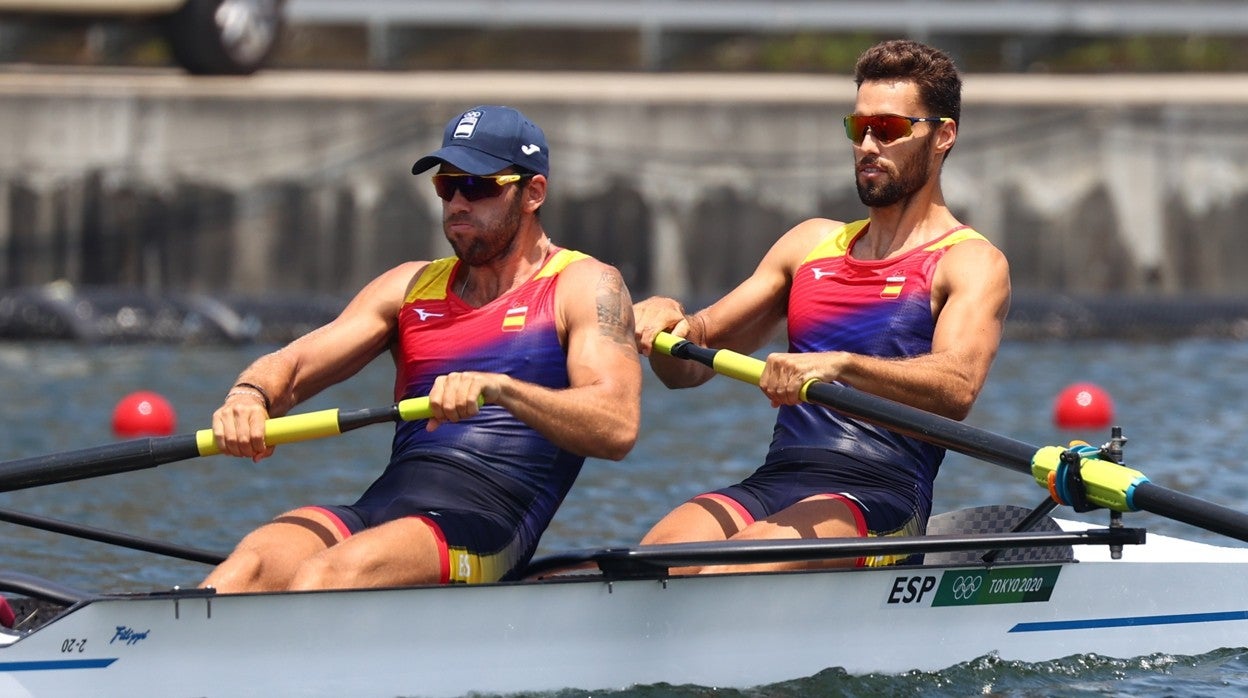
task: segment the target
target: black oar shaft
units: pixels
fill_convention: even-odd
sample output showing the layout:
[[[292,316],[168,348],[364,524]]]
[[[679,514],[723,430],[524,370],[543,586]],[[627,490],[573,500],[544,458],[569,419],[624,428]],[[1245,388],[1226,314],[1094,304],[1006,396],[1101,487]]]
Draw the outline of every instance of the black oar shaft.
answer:
[[[1030,463],[1038,447],[973,427],[957,421],[838,384],[830,383],[813,383],[807,389],[807,397],[813,402],[930,443],[1027,474],[1031,472]]]
[[[353,410],[340,410],[338,414],[338,424],[340,432],[344,433],[364,426],[387,422],[395,422],[400,421],[400,415],[398,405],[359,409]]]
[[[15,524],[70,536],[190,561],[214,565],[221,562],[226,558],[222,554],[190,547],[180,546],[121,533],[0,508],[0,520]]]
[[[978,429],[954,420],[839,384],[818,382],[807,386],[806,395],[809,401],[937,445],[1026,473],[1030,473],[1030,462],[1037,448],[1028,444]],[[718,370],[727,370],[731,376],[732,366],[722,366],[723,350],[714,350],[688,342],[681,342],[671,347],[671,355],[679,358],[693,360]],[[757,383],[757,377],[749,375],[750,382]]]
[[[219,452],[211,430],[204,429],[192,434],[137,439],[101,446],[22,459],[0,463],[0,493],[15,490],[155,467],[164,464]],[[330,436],[371,424],[429,418],[431,414],[429,397],[415,397],[388,406],[350,410],[329,409],[268,419],[265,426],[266,442],[271,445],[292,443]]]
[[[1136,508],[1243,541],[1248,541],[1248,514],[1225,507],[1147,482],[1139,485],[1135,488],[1132,501]]]
[[[100,446],[10,461],[0,464],[0,493],[46,484],[65,482],[155,467],[167,463],[200,456],[195,433],[133,440]]]
[[[834,383],[813,382],[806,387],[804,398],[810,402],[976,458],[1031,475],[1033,460],[1040,448],[1008,438],[900,403]],[[1136,509],[1156,514],[1243,541],[1248,541],[1248,514],[1142,481],[1134,487],[1130,503]],[[656,348],[678,358],[693,360],[711,367],[720,373],[757,385],[764,363],[760,360],[726,350],[709,349],[668,335],[655,343]]]

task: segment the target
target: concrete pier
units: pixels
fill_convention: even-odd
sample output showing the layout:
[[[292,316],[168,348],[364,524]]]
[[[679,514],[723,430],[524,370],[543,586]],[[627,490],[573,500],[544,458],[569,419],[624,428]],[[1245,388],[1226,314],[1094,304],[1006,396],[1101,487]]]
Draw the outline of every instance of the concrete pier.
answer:
[[[30,287],[51,282],[129,287],[149,292],[350,294],[377,273],[402,260],[445,254],[438,202],[426,178],[409,174],[410,163],[436,146],[447,118],[478,103],[507,103],[522,109],[546,129],[552,150],[553,188],[542,217],[558,243],[590,252],[622,267],[637,297],[653,291],[696,298],[721,292],[748,274],[768,246],[788,227],[812,215],[851,221],[866,214],[853,191],[851,153],[840,119],[853,106],[850,76],[474,73],[268,73],[244,79],[195,79],[175,72],[29,70],[0,72],[0,288]],[[958,215],[1000,245],[1011,259],[1015,287],[1025,293],[1237,296],[1248,292],[1248,238],[1243,229],[1248,207],[1248,76],[1213,75],[1049,77],[968,75],[960,137],[945,167],[946,196]]]

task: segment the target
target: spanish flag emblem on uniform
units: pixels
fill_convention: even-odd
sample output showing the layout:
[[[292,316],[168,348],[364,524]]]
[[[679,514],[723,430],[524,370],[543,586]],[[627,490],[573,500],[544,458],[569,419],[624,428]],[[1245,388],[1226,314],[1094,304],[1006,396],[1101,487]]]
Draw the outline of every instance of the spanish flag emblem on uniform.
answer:
[[[899,298],[906,278],[905,276],[892,276],[887,278],[884,286],[880,294],[880,298],[890,299]]]
[[[506,312],[502,322],[502,331],[515,332],[523,330],[525,325],[528,307],[526,306],[509,308]]]

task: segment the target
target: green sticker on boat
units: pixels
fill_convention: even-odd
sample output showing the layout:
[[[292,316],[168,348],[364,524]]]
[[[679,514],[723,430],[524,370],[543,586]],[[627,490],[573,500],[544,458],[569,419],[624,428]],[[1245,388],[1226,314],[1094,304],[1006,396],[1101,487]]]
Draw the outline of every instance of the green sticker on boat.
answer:
[[[932,603],[932,607],[1041,602],[1048,601],[1055,586],[1061,567],[1057,566],[1025,567],[995,568],[980,570],[952,570],[944,572],[935,597]]]

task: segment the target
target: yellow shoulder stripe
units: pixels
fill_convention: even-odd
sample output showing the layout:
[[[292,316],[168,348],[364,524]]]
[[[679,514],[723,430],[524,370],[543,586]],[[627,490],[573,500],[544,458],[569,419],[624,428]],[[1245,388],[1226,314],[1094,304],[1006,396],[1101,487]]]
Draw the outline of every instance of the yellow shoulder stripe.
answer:
[[[450,282],[450,277],[457,261],[453,256],[432,261],[421,271],[419,278],[405,298],[405,304],[418,300],[440,300],[446,298]]]
[[[955,232],[925,248],[928,251],[949,247],[961,242],[968,240],[980,240],[987,241],[986,237],[971,228],[964,228]]]
[[[565,249],[561,249],[550,259],[542,269],[534,278],[543,278],[556,275],[571,263],[588,257],[589,255],[577,251]]]
[[[848,252],[849,246],[856,235],[868,224],[868,220],[864,219],[842,225],[815,247],[804,259],[803,263],[816,259],[844,256]]]
[[[456,266],[457,258],[450,257],[433,260],[421,271],[419,279],[405,297],[405,304],[418,300],[441,300],[447,297],[451,275]],[[556,275],[571,263],[589,257],[586,253],[564,249],[557,252],[545,265],[534,278],[542,278]]]

